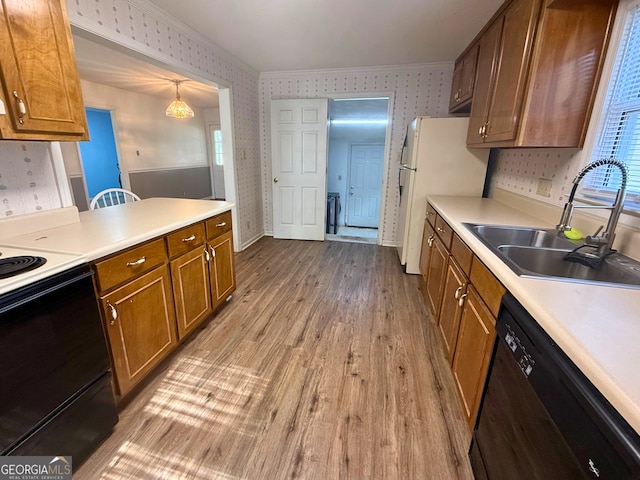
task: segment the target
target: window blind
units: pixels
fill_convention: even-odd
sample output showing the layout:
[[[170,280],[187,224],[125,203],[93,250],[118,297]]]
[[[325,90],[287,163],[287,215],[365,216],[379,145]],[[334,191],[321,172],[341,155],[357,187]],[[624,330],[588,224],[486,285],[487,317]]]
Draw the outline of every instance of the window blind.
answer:
[[[594,146],[590,160],[613,158],[623,161],[629,169],[629,178],[627,186],[627,199],[625,203],[625,210],[640,212],[640,3],[635,1],[635,5],[628,12],[609,87],[607,94],[597,142]],[[604,166],[595,169],[585,176],[579,193],[582,198],[613,201],[615,194],[621,183],[621,174],[616,167]]]

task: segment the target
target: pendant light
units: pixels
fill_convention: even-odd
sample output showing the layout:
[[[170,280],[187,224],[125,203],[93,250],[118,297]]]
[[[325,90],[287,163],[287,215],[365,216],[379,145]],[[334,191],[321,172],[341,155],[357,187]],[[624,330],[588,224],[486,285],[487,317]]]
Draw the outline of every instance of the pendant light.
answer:
[[[171,103],[166,110],[166,115],[172,117],[180,119],[194,117],[194,112],[185,102],[181,100],[178,87],[183,81],[179,80],[172,80],[176,87],[176,99],[173,101]]]

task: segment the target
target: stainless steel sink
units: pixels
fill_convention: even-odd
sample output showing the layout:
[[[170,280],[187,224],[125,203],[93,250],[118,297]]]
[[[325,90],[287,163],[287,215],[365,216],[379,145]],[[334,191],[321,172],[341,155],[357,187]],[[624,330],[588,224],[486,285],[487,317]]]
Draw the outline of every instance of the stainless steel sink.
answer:
[[[525,277],[534,277],[586,283],[593,283],[630,288],[640,288],[640,263],[621,254],[610,255],[599,268],[595,269],[581,264],[564,260],[567,254],[582,243],[559,237],[555,231],[536,228],[475,224],[463,224],[518,275]]]
[[[577,245],[565,238],[559,237],[554,231],[535,228],[503,226],[474,224],[467,224],[473,233],[486,243],[492,246],[497,247],[501,245],[512,245],[536,247],[566,249],[573,249]]]

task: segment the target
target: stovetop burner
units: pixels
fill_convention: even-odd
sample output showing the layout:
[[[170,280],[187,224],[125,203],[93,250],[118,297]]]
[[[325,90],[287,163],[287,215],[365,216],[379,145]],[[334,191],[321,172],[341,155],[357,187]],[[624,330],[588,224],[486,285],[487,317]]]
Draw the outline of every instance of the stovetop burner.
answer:
[[[37,256],[14,256],[12,257],[0,258],[0,279],[8,278],[39,267],[46,263],[46,258]]]

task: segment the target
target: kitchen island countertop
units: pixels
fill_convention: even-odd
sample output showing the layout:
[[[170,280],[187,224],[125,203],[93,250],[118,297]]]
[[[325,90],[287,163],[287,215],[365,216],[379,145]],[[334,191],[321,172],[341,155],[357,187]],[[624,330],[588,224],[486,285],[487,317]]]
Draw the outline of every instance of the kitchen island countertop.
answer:
[[[524,278],[517,275],[462,224],[464,222],[553,228],[553,226],[492,199],[442,196],[430,196],[429,202],[458,235],[534,318],[638,433],[640,433],[640,381],[636,378],[640,355],[640,289],[632,289],[547,279]]]
[[[11,246],[73,253],[82,255],[89,261],[95,260],[224,212],[231,210],[233,203],[222,201],[200,200],[169,198],[151,198],[135,202],[82,212],[63,225],[38,231],[37,226],[49,212],[43,212],[29,216],[34,225],[31,232],[12,237],[4,237],[1,243]]]

